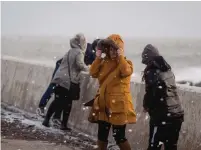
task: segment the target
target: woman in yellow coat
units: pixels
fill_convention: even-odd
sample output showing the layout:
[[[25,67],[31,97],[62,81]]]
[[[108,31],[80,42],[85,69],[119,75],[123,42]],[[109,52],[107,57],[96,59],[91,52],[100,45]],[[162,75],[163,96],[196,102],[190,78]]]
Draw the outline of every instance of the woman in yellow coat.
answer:
[[[123,54],[124,52],[124,43],[121,37],[117,34],[113,34],[106,39],[101,41],[102,43],[101,49],[97,49],[96,58],[90,68],[90,75],[94,78],[98,78],[100,86],[96,97],[94,101],[92,111],[90,114],[89,118],[93,118],[95,117],[98,124],[98,150],[107,150],[107,143],[111,125],[113,129],[113,135],[117,144],[121,150],[131,150],[130,146],[125,136],[126,124],[136,123],[136,114],[133,107],[132,98],[130,91],[130,84],[131,76],[133,72],[133,67],[132,62],[126,59]],[[102,51],[105,51],[106,56],[105,58],[101,58]]]

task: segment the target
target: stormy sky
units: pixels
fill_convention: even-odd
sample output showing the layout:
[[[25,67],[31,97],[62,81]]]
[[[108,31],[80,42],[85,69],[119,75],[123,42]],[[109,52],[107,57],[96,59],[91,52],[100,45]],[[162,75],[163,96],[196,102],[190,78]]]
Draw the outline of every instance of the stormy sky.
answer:
[[[126,37],[201,37],[201,2],[1,2],[1,30],[3,35],[53,35],[70,36],[78,32],[82,32],[88,36],[106,36],[112,33],[118,33]]]

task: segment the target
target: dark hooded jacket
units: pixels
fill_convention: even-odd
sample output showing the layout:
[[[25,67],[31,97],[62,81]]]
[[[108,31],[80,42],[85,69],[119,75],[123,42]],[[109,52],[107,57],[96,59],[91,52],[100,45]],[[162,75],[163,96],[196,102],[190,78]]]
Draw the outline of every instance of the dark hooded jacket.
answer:
[[[52,76],[52,80],[54,76],[60,65],[63,59],[62,57],[61,59],[60,59],[56,62],[56,66],[54,70]]]
[[[84,61],[86,65],[91,65],[95,59],[96,55],[95,56],[95,51],[92,50],[92,44],[88,43],[87,44],[87,48],[85,54]]]
[[[96,47],[100,39],[95,39],[97,40],[94,40],[92,44],[88,43],[87,44],[87,48],[85,54],[84,61],[86,65],[91,65],[95,59],[96,57]]]
[[[184,112],[178,95],[177,93],[177,89],[175,81],[175,77],[172,71],[171,70],[171,66],[167,63],[163,57],[159,55],[158,51],[152,47],[154,50],[152,55],[152,49],[148,50],[148,54],[146,51],[145,53],[149,61],[145,61],[147,66],[144,71],[144,75],[143,77],[145,81],[145,88],[146,94],[145,92],[143,104],[144,109],[148,110],[150,117],[152,123],[157,124],[161,124],[171,122],[175,120],[178,120],[183,121]]]

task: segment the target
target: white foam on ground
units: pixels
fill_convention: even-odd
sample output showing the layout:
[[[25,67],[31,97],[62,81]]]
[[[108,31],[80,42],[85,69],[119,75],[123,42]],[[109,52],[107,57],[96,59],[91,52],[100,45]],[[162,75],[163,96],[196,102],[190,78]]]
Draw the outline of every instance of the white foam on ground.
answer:
[[[3,103],[3,106],[7,108],[8,107],[12,111],[7,110],[3,108],[1,109],[1,113],[4,114],[0,117],[8,122],[12,122],[11,123],[15,120],[17,120],[21,121],[22,124],[30,126],[34,126],[33,133],[35,130],[36,129],[40,129],[47,133],[59,134],[66,135],[64,136],[66,140],[76,141],[79,141],[78,137],[72,135],[67,135],[66,133],[59,129],[54,129],[56,128],[50,127],[48,128],[42,125],[43,118],[39,117],[38,117],[34,114],[29,113],[23,110],[21,110],[12,106],[7,106],[8,105]],[[80,135],[87,137],[91,139],[93,139],[94,138],[82,132],[75,130],[74,128],[74,131],[78,133],[79,132]],[[84,143],[85,145],[89,145],[90,143],[86,141]],[[24,117],[27,116],[28,118]],[[64,143],[65,141],[65,140],[63,141]],[[32,119],[27,119],[30,118]]]
[[[21,110],[20,113],[12,113],[8,111],[4,110],[6,109],[1,109],[1,113],[2,112],[5,114],[0,116],[5,119],[7,120],[5,121],[12,122],[17,119],[18,120],[20,120],[22,124],[29,125],[34,125],[36,128],[41,129],[47,132],[55,133],[64,134],[61,130],[53,128],[52,127],[48,128],[42,125],[42,121],[41,119],[37,120],[32,120],[25,118],[22,114],[23,111],[23,114],[26,114],[27,112]]]

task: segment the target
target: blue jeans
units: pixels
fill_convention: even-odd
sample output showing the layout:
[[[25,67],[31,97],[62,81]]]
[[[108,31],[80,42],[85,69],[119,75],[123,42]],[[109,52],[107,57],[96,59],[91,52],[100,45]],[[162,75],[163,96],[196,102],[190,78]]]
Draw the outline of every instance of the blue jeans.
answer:
[[[49,100],[54,92],[55,84],[50,83],[47,89],[43,95],[40,101],[39,106],[40,108],[44,108],[47,104]]]

